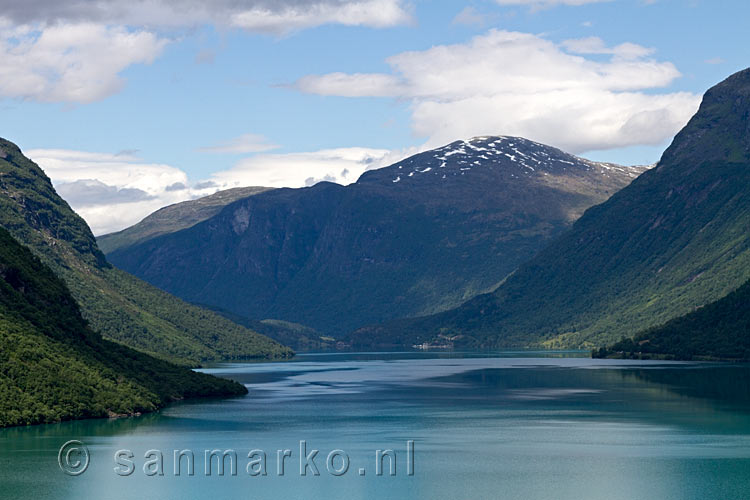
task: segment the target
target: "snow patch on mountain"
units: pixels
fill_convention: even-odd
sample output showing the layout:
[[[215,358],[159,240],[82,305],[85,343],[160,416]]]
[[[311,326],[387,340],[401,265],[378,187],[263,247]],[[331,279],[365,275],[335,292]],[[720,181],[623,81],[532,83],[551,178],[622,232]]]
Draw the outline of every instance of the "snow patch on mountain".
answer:
[[[608,163],[597,162],[574,156],[552,147],[519,137],[495,136],[483,136],[465,140],[457,141],[437,149],[414,156],[397,164],[398,170],[407,172],[405,176],[400,174],[392,179],[393,183],[409,179],[413,182],[427,175],[446,180],[458,174],[463,175],[472,171],[471,165],[477,168],[501,168],[507,171],[511,178],[520,178],[520,174],[546,176],[565,173],[572,167],[586,171],[599,173],[606,176],[615,173],[634,178],[653,166],[624,166]]]

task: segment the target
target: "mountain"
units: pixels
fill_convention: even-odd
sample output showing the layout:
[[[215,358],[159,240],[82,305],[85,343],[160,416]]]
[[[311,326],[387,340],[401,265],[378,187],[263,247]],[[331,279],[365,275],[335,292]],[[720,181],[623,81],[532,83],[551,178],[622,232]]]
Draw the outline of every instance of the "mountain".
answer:
[[[297,351],[312,351],[329,350],[335,348],[337,344],[336,339],[322,334],[314,329],[304,325],[287,321],[270,319],[260,320],[253,320],[224,311],[217,310],[220,314],[237,323],[253,330]]]
[[[604,345],[666,322],[723,297],[750,279],[750,70],[744,70],[706,92],[699,110],[674,140],[657,165],[602,204],[591,208],[566,232],[520,268],[493,293],[482,295],[451,311],[421,319],[365,328],[351,335],[354,346],[407,345],[433,341],[487,347],[530,345],[589,347]]]
[[[209,196],[170,205],[159,210],[148,216],[137,224],[121,231],[104,235],[97,237],[97,243],[100,249],[106,254],[161,235],[178,231],[192,226],[215,215],[225,206],[239,199],[245,198],[272,189],[265,187],[240,187],[217,192]]]
[[[650,329],[638,335],[633,339],[624,339],[610,347],[598,349],[593,353],[594,357],[690,359],[711,359],[750,360],[750,280],[737,290],[725,297],[684,316],[676,318],[661,326]]]
[[[152,411],[171,401],[192,397],[241,395],[247,393],[245,387],[237,383],[199,373],[159,360],[116,343],[107,341],[90,329],[82,317],[77,304],[64,283],[28,249],[19,244],[5,229],[0,228],[0,357],[0,427],[54,422],[78,418],[101,417]]]
[[[187,229],[153,238],[108,254],[111,263],[179,297],[253,319],[274,318],[306,325],[333,337],[363,325],[389,319],[427,314],[448,309],[480,293],[492,290],[518,266],[564,230],[589,207],[610,197],[645,169],[586,161],[551,147],[516,137],[478,137],[412,156],[389,167],[365,172],[357,182],[346,187],[325,182],[304,189],[276,189],[233,202],[214,216]]]
[[[23,155],[17,146],[0,138],[0,226],[8,230],[18,241],[27,246],[65,282],[82,309],[83,316],[93,329],[107,338],[151,354],[180,363],[194,365],[202,361],[233,358],[286,356],[291,353],[288,349],[215,313],[186,303],[110,265],[98,247],[88,226],[55,191],[50,181],[39,167]]]
[[[296,350],[304,351],[317,350],[327,350],[336,347],[336,340],[332,337],[324,335],[317,331],[304,325],[280,320],[267,319],[258,322],[251,326],[257,331],[283,344],[291,347]]]

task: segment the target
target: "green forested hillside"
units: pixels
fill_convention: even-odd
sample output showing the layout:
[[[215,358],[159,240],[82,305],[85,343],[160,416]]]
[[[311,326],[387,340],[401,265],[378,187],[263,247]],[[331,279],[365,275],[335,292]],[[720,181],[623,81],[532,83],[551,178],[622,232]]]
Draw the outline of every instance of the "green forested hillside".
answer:
[[[676,318],[661,326],[646,331],[638,335],[633,339],[624,339],[612,346],[594,351],[594,357],[627,357],[642,358],[655,357],[671,359],[717,359],[750,360],[750,280],[741,287],[719,300],[682,317]]]
[[[39,167],[24,156],[13,143],[0,139],[0,224],[44,261],[67,285],[93,330],[100,332],[107,338],[172,361],[193,364],[206,360],[237,358],[288,356],[291,351],[266,337],[234,323],[213,312],[188,304],[110,265],[98,247],[92,233],[84,221],[58,196],[49,180]]]
[[[191,397],[241,395],[248,391],[240,384],[191,371],[106,340],[90,329],[80,314],[78,306],[65,285],[54,273],[27,249],[14,240],[6,230],[0,228],[0,427],[55,422],[62,420],[152,411],[170,401]]]
[[[296,323],[280,320],[271,319],[257,320],[252,320],[218,309],[214,309],[218,312],[232,321],[265,335],[297,351],[327,350],[336,347],[336,339],[332,337],[324,335],[316,330],[307,326]]]
[[[736,74],[707,92],[698,113],[675,138],[658,165],[605,202],[588,210],[571,229],[522,266],[493,293],[482,295],[451,311],[429,317],[361,329],[350,337],[355,346],[400,345],[431,341],[441,335],[459,344],[486,346],[544,345],[551,347],[588,347],[605,345],[690,312],[724,296],[750,279],[750,69]]]

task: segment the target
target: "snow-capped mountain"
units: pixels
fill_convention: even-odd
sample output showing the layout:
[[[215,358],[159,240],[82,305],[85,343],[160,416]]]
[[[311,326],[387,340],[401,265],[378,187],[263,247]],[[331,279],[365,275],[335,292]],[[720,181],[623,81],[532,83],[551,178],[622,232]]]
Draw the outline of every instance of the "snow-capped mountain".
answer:
[[[571,228],[519,268],[492,293],[478,296],[455,309],[431,316],[361,329],[349,338],[357,349],[371,349],[379,346],[410,345],[432,341],[442,332],[450,332],[457,345],[491,348],[538,345],[573,348],[600,346],[617,342],[613,351],[640,357],[643,353],[675,359],[708,356],[748,359],[748,329],[741,326],[744,290],[730,296],[750,279],[750,68],[732,76],[705,93],[699,110],[676,136],[656,166],[596,208],[587,211]],[[517,138],[502,141],[503,152],[516,157],[514,173],[537,166],[529,157],[544,157],[537,146],[520,147]],[[583,163],[568,166],[562,178],[594,172],[618,172],[617,168]],[[473,148],[458,144],[431,154],[430,167],[453,151],[476,152]],[[542,162],[551,179],[561,168],[559,161]],[[483,148],[485,139],[471,144]],[[462,152],[447,157],[461,159]],[[636,337],[634,342],[618,340]]]
[[[421,153],[385,168],[365,173],[358,182],[382,182],[390,175],[392,184],[414,182],[450,180],[461,176],[482,175],[499,175],[509,178],[520,178],[534,176],[557,176],[570,175],[579,177],[591,174],[612,178],[617,182],[623,179],[633,179],[653,166],[624,166],[611,163],[596,162],[570,154],[556,148],[519,137],[499,136],[484,136],[454,142],[440,148]]]
[[[235,201],[214,216],[191,227],[114,251],[108,257],[117,265],[178,296],[252,319],[272,318],[302,323],[334,336],[366,324],[444,310],[482,292],[489,291],[550,240],[571,225],[588,208],[607,199],[645,169],[592,162],[528,140],[512,137],[478,137],[421,153],[390,166],[366,172],[357,182],[346,187],[325,182],[305,189],[277,189]]]
[[[622,166],[617,164],[596,162],[577,157],[555,148],[519,137],[492,136],[488,137],[477,137],[467,140],[457,141],[445,146],[405,160],[395,165],[397,173],[393,183],[409,180],[424,174],[443,179],[471,174],[473,169],[507,168],[511,177],[526,175],[559,175],[565,173],[570,168],[580,169],[608,176],[614,175],[634,178],[650,167],[642,166]]]

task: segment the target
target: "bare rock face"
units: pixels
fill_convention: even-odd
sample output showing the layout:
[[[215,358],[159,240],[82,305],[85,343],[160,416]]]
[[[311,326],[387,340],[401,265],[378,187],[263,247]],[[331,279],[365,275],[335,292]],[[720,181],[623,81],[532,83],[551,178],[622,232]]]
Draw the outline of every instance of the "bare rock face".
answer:
[[[250,213],[246,206],[241,206],[234,211],[234,216],[231,223],[235,234],[239,235],[245,231],[249,227],[250,221]]]

